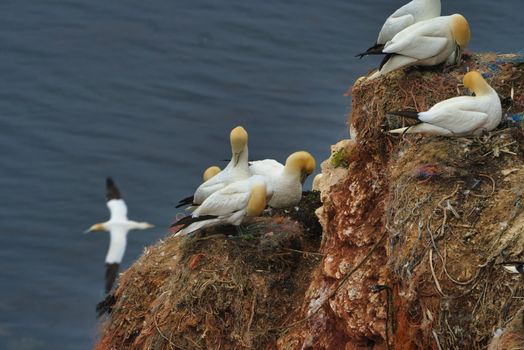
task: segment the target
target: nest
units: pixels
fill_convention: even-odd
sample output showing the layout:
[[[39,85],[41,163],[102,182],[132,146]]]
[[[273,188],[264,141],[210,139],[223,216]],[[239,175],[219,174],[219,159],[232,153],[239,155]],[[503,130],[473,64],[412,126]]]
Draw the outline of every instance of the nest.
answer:
[[[385,211],[388,236],[388,268],[394,296],[388,313],[392,342],[397,349],[425,349],[431,347],[442,349],[484,349],[496,329],[504,327],[524,304],[521,277],[505,273],[498,264],[504,260],[524,260],[524,184],[524,134],[521,121],[524,109],[524,69],[521,55],[470,55],[463,66],[446,74],[435,74],[434,69],[400,71],[388,75],[379,81],[362,82],[353,88],[353,124],[358,133],[359,157],[386,159],[389,190]],[[383,131],[408,125],[409,121],[387,115],[388,110],[426,110],[438,101],[466,93],[461,85],[464,72],[474,69],[480,71],[501,97],[504,115],[502,125],[488,135],[476,138],[425,137],[420,135],[386,136]]]
[[[101,338],[95,349],[260,349],[272,347],[285,324],[294,318],[293,312],[309,282],[309,273],[319,260],[318,248],[320,235],[304,235],[301,224],[283,216],[277,215],[272,217],[260,218],[248,223],[240,237],[235,229],[220,226],[189,237],[170,237],[147,249],[139,260],[121,276],[119,286],[114,295],[110,315],[104,323]]]

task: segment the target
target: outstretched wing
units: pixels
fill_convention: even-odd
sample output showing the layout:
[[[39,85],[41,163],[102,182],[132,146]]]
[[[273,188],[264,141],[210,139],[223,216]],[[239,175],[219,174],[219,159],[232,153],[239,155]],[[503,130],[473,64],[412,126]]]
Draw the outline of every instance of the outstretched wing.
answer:
[[[121,195],[112,178],[107,176],[106,181],[106,200],[109,201],[113,199],[121,199]]]

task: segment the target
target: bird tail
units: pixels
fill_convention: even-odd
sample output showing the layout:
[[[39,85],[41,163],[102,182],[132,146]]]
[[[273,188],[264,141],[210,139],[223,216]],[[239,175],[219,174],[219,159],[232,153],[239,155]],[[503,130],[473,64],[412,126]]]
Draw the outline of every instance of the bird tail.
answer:
[[[369,48],[364,52],[355,55],[355,57],[359,57],[360,59],[368,55],[379,55],[384,54],[382,51],[384,47],[384,44],[375,44],[375,45]]]
[[[197,219],[175,233],[174,237],[187,235],[202,228],[212,225],[217,221],[218,221],[217,216],[213,216],[209,215],[210,216],[204,216],[192,219]]]
[[[193,203],[194,199],[194,196],[189,196],[185,198],[184,198],[177,203],[176,208],[180,208],[180,207],[188,205],[192,206],[197,205]]]

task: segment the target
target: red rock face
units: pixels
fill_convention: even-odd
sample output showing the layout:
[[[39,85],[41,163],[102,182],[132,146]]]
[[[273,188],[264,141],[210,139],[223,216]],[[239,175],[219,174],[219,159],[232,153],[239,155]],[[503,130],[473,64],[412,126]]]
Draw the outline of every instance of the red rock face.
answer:
[[[514,56],[487,55],[473,55],[461,68],[450,73],[399,71],[372,82],[359,81],[351,90],[353,99],[351,126],[357,135],[355,140],[336,147],[346,147],[348,168],[342,173],[326,160],[322,166],[321,196],[324,206],[316,211],[324,230],[320,253],[325,254],[321,263],[314,271],[299,316],[278,342],[278,349],[398,349],[476,349],[487,345],[495,329],[523,306],[522,290],[516,287],[517,279],[498,270],[496,262],[504,258],[519,259],[524,253],[524,214],[518,205],[524,195],[524,188],[514,180],[523,174],[524,153],[522,128],[500,130],[481,140],[412,136],[393,138],[385,131],[402,126],[405,121],[386,117],[388,110],[425,110],[441,100],[467,93],[457,90],[466,69],[476,69],[492,77],[491,83],[503,100],[524,88],[524,73],[513,64]],[[504,113],[523,113],[524,97],[515,97],[504,106]],[[515,332],[509,329],[505,338],[513,341]],[[511,145],[502,157],[499,149]]]

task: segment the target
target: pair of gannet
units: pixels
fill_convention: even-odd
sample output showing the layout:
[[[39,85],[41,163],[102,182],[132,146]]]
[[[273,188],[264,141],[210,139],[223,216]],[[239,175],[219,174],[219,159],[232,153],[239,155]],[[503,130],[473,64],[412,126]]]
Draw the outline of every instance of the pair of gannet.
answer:
[[[85,231],[85,233],[96,231],[110,231],[110,242],[108,251],[105,260],[106,265],[105,282],[105,292],[108,293],[110,292],[117,275],[119,267],[125,252],[127,241],[127,235],[130,230],[137,229],[143,230],[154,227],[152,224],[145,222],[138,222],[127,219],[127,205],[121,197],[120,192],[114,182],[109,176],[106,180],[106,197],[107,203],[110,213],[110,218],[108,221],[95,224]]]
[[[366,55],[384,54],[385,56],[377,72],[370,76],[370,80],[399,68],[417,65],[422,66],[434,66],[442,63],[451,64],[458,64],[461,59],[463,50],[467,47],[471,36],[468,22],[461,14],[455,14],[448,16],[440,16],[440,1],[430,0],[414,0],[399,9],[387,19],[383,26],[376,44],[358,56],[362,57]]]
[[[264,176],[253,175],[247,179],[232,183],[210,195],[193,213],[192,215],[177,221],[173,226],[180,225],[182,227],[174,236],[180,236],[188,234],[202,228],[227,224],[239,226],[246,217],[253,217],[258,216],[262,213],[273,194],[271,186]]]
[[[427,111],[423,112],[411,112],[407,111],[391,112],[390,114],[416,119],[422,123],[412,126],[396,129],[389,131],[391,133],[424,133],[436,135],[454,136],[478,135],[484,132],[490,131],[497,127],[501,120],[502,112],[500,99],[496,91],[487,83],[479,72],[473,71],[466,73],[463,79],[464,86],[474,92],[476,96],[463,96],[451,98],[440,102],[436,104]]]
[[[178,203],[177,208],[183,206],[190,205],[194,206],[199,205],[208,197],[213,193],[234,182],[247,179],[250,175],[248,161],[248,135],[244,127],[238,126],[231,131],[230,138],[232,157],[225,169],[217,173],[213,176],[207,175],[210,176],[205,182],[198,187],[193,196],[188,197],[183,199]],[[216,169],[211,171],[212,174]],[[205,179],[207,174],[204,174]]]
[[[398,9],[387,18],[380,31],[375,45],[371,47],[363,53],[356,55],[361,58],[366,55],[371,54],[381,53],[384,46],[388,41],[392,40],[395,35],[406,28],[418,22],[440,16],[441,14],[441,4],[440,0],[413,0]]]
[[[316,162],[313,156],[309,153],[305,151],[299,151],[290,155],[287,159],[285,165],[283,165],[275,160],[269,159],[251,162],[249,169],[252,174],[257,175],[261,175],[267,178],[274,192],[273,196],[267,205],[273,208],[286,208],[294,206],[298,204],[302,195],[302,188],[303,184],[307,178],[316,168]]]

